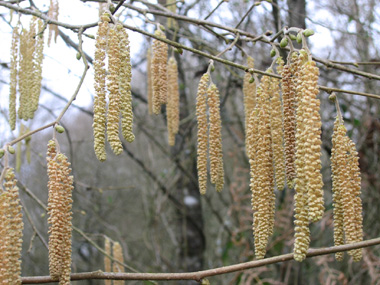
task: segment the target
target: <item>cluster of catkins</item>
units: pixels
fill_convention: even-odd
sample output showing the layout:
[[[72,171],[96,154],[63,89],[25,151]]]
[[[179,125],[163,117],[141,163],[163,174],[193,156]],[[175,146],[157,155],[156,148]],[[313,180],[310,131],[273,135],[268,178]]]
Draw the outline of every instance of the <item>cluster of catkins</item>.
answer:
[[[179,98],[178,75],[178,71],[177,62],[174,56],[171,56],[168,61],[168,47],[166,43],[156,39],[153,39],[152,51],[148,50],[147,59],[148,94],[148,108],[149,114],[159,114],[161,111],[161,105],[166,104],[167,123],[168,135],[168,142],[170,146],[174,146],[175,142],[175,136],[179,130]],[[166,39],[165,33],[159,29],[156,29],[155,34],[158,38]]]
[[[334,130],[332,138],[332,142],[333,146],[331,156],[332,179],[333,183],[332,189],[333,193],[334,217],[334,241],[335,245],[341,245],[363,241],[362,216],[362,202],[360,197],[361,191],[361,181],[359,165],[359,158],[353,141],[347,136],[342,117],[338,113],[334,126]],[[362,248],[352,250],[347,253],[352,256],[354,261],[359,261],[362,257]],[[335,255],[338,262],[343,259],[343,252],[339,252]]]
[[[124,273],[124,268],[122,264],[124,263],[123,250],[119,242],[113,242],[112,247],[111,246],[111,242],[110,240],[107,236],[105,239],[105,251],[107,255],[105,255],[104,260],[104,264],[105,272]],[[115,285],[123,285],[125,281],[121,280],[114,280],[113,283]],[[111,285],[112,280],[105,280],[105,285]],[[113,257],[113,262],[111,259],[109,256]]]
[[[209,153],[211,183],[215,185],[217,191],[222,191],[224,184],[224,172],[222,146],[221,120],[220,113],[220,103],[219,92],[215,84],[209,82],[210,80],[210,73],[205,73],[201,78],[198,87],[196,103],[196,114],[198,127],[197,138],[197,168],[200,194],[205,194],[207,187],[207,180],[208,176],[207,167],[207,153]],[[207,119],[207,105],[209,116]]]
[[[5,173],[4,178],[5,178],[4,187],[0,195],[0,235],[2,239],[0,249],[0,284],[21,284],[21,260],[22,238],[23,223],[22,219],[21,206],[19,196],[19,190],[17,186],[17,181],[14,174],[14,170],[12,168],[4,169]]]
[[[42,73],[43,51],[44,46],[43,31],[43,22],[35,17],[34,16],[30,22],[29,30],[24,29],[20,32],[18,27],[14,27],[12,35],[10,71],[10,84],[9,107],[9,122],[12,130],[15,130],[16,118],[16,103],[17,86],[18,84],[19,98],[19,102],[18,117],[25,120],[32,119],[38,107],[40,93],[41,89]]]
[[[281,103],[279,85],[279,80],[274,77],[267,76],[263,76],[260,83],[251,80],[246,76],[243,87],[245,105],[246,125],[246,151],[249,158],[251,180],[250,185],[252,192],[252,207],[254,211],[254,223],[253,227],[255,239],[255,255],[259,260],[265,256],[266,248],[269,237],[273,234],[275,206],[275,186],[280,190],[284,189],[285,178],[283,131]],[[284,65],[281,57],[278,61],[278,70],[280,73]],[[253,68],[253,60],[248,57],[248,65]],[[271,73],[273,72],[270,68],[267,72]]]
[[[130,52],[128,35],[123,27],[120,23],[110,24],[110,17],[107,12],[102,15],[99,24],[96,40],[96,46],[94,66],[95,85],[94,116],[93,120],[94,144],[95,154],[100,161],[106,160],[105,142],[107,133],[107,139],[114,153],[120,155],[123,149],[121,141],[119,137],[119,124],[121,115],[121,127],[123,136],[128,142],[132,142],[135,137],[132,131],[133,120],[131,86],[131,75]],[[108,56],[108,71],[107,73],[105,60]],[[108,111],[106,99],[108,93]]]
[[[273,234],[275,203],[274,189],[282,190],[285,185],[285,179],[289,188],[295,188],[294,206],[295,216],[295,229],[294,258],[298,261],[304,260],[310,243],[309,223],[321,220],[324,211],[323,186],[321,171],[321,120],[319,112],[320,102],[317,96],[319,92],[318,85],[319,71],[307,50],[292,53],[289,57],[289,61],[284,67],[282,59],[277,60],[278,67],[277,72],[281,74],[282,104],[280,94],[279,79],[264,75],[259,86],[247,73],[243,85],[246,121],[246,150],[250,163],[252,202],[254,217],[255,254],[258,259],[264,258],[269,237]],[[362,240],[362,225],[360,190],[360,174],[358,166],[358,158],[353,142],[346,138],[344,126],[335,127],[333,142],[332,167],[333,173],[335,244],[339,245],[344,244],[344,236],[347,244]],[[361,257],[361,250],[356,250],[349,253],[358,261]],[[253,59],[248,58],[248,66],[253,69]],[[336,259],[341,259],[342,253],[338,253]]]
[[[65,285],[70,284],[71,262],[71,256],[72,216],[72,204],[73,176],[70,175],[71,170],[70,165],[66,156],[58,151],[58,145],[53,139],[48,142],[47,158],[48,188],[49,193],[48,200],[48,208],[49,238],[49,266],[50,276],[55,280],[59,280],[59,285]]]

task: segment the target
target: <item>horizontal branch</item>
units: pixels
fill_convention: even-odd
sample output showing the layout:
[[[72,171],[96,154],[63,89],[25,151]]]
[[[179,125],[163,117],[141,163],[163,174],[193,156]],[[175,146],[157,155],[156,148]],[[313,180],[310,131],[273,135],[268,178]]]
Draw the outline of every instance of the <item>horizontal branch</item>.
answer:
[[[100,279],[117,280],[194,280],[199,282],[206,277],[215,276],[240,271],[282,262],[293,260],[293,253],[278,256],[242,263],[206,270],[194,272],[182,273],[111,273],[99,271],[92,272],[76,273],[71,275],[71,281],[78,280]],[[351,244],[323,248],[309,249],[307,253],[307,258],[324,255],[372,246],[380,244],[380,238],[373,239]],[[22,284],[40,284],[44,283],[55,282],[50,276],[36,276],[34,277],[22,277]]]

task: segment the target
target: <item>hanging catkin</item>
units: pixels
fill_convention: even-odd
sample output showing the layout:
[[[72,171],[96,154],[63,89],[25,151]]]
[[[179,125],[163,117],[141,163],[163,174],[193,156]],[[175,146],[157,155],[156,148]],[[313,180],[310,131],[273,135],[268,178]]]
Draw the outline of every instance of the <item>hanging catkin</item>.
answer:
[[[32,96],[31,92],[33,84],[33,65],[34,67],[33,59],[33,55],[35,51],[35,41],[34,37],[36,34],[36,19],[34,16],[30,22],[29,31],[24,28],[20,36],[20,69],[18,74],[19,76],[19,104],[18,117],[21,119],[28,120],[29,118],[31,108],[31,104],[30,100]]]
[[[349,244],[351,243],[363,241],[362,220],[362,204],[360,196],[361,190],[361,185],[360,172],[358,160],[359,160],[355,145],[346,134],[346,129],[343,124],[342,118],[338,115],[334,125],[334,131],[332,139],[333,145],[331,159],[331,164],[333,184],[334,225],[334,241],[335,245]],[[353,261],[359,261],[362,256],[362,249],[356,249],[348,252],[348,254],[353,256]],[[343,259],[343,252],[336,253],[336,259],[340,261]]]
[[[317,68],[306,51],[301,50],[300,55],[297,62],[298,66],[297,81],[297,106],[296,115],[297,119],[296,132],[296,158],[295,163],[297,176],[295,180],[295,189],[296,193],[295,198],[295,234],[294,257],[297,261],[301,261],[306,257],[306,253],[309,246],[310,240],[309,221],[316,221],[321,219],[324,210],[323,199],[323,185],[321,171],[321,121],[319,113],[319,108],[320,102],[316,97],[319,92],[317,84],[319,72]]]
[[[168,94],[167,115],[168,140],[169,146],[174,146],[175,142],[175,136],[178,132],[179,128],[179,101],[178,78],[178,72],[177,63],[174,57],[170,57],[168,64]]]
[[[127,33],[121,24],[117,24],[117,35],[119,38],[120,58],[121,64],[119,76],[120,87],[121,107],[121,112],[122,118],[121,125],[123,137],[129,142],[133,142],[135,138],[133,131],[133,117],[132,104],[131,83],[131,79],[132,75],[131,71],[130,52],[130,48],[129,41]]]
[[[210,171],[211,183],[215,184],[216,190],[221,191],[224,185],[224,169],[223,162],[222,141],[221,126],[220,107],[220,103],[219,92],[215,84],[211,84],[207,91],[207,103],[209,107],[209,147],[210,167]]]
[[[111,260],[108,256],[104,256],[104,268],[105,272],[111,272]],[[111,251],[111,243],[109,238],[107,237],[105,237],[105,243],[104,248],[106,253],[110,256],[112,256]],[[113,280],[105,280],[105,285],[111,285],[112,281]]]
[[[58,0],[50,0],[50,5],[48,13],[48,17],[53,20],[58,21],[59,9],[59,4]],[[54,33],[54,41],[56,42],[59,33],[58,26],[59,25],[49,24],[48,47],[49,46],[50,46],[51,41],[53,33]]]
[[[107,116],[107,139],[114,153],[118,155],[122,152],[123,148],[119,136],[119,128],[120,106],[121,100],[120,96],[119,83],[119,76],[121,67],[120,52],[120,41],[117,34],[115,27],[113,26],[108,32],[108,48],[107,52],[108,56],[108,64],[107,87],[109,96],[109,100]]]
[[[148,114],[151,115],[153,114],[153,95],[152,68],[152,61],[151,50],[152,49],[148,48],[147,53],[147,89],[148,107]]]
[[[284,138],[283,127],[283,113],[280,95],[279,79],[272,77],[270,79],[271,83],[270,98],[271,130],[272,144],[273,158],[275,173],[275,179],[276,185],[278,190],[283,190],[285,183],[285,164],[284,147],[284,143],[283,136]],[[281,74],[283,68],[284,62],[280,56],[277,60],[278,65],[277,70],[278,73]]]
[[[281,82],[282,89],[283,107],[283,113],[284,121],[283,119],[284,131],[285,159],[285,166],[287,185],[290,189],[294,187],[294,181],[296,176],[295,167],[295,152],[296,150],[295,145],[296,137],[295,139],[296,127],[296,85],[297,81],[296,77],[298,64],[297,66],[296,62],[298,57],[297,53],[293,53],[289,58],[291,62],[285,65],[281,73],[282,77]]]
[[[106,161],[105,141],[106,119],[106,75],[105,62],[107,42],[107,35],[109,24],[110,19],[107,14],[103,14],[100,21],[96,39],[96,45],[94,67],[94,79],[95,83],[94,85],[95,89],[94,108],[93,126],[94,138],[94,149],[98,160],[102,161]]]
[[[252,78],[252,75],[248,72],[246,72],[244,76],[243,89],[244,101],[245,123],[245,139],[246,153],[249,158],[249,151],[248,146],[250,145],[248,141],[249,136],[249,124],[250,116],[255,107],[256,101],[256,92],[257,82],[253,81],[254,82],[251,82]],[[252,57],[248,57],[247,60],[247,64],[249,68],[254,68],[254,60]]]
[[[52,139],[48,144],[47,159],[48,167],[48,175],[49,179],[48,186],[49,191],[48,206],[49,239],[49,264],[50,276],[54,279],[59,279],[59,284],[62,285],[70,284],[71,262],[71,250],[72,214],[71,210],[72,206],[73,177],[69,175],[71,171],[67,157],[61,153],[57,153],[56,144]]]
[[[197,131],[197,168],[199,188],[201,194],[205,194],[207,187],[207,158],[208,138],[207,129],[208,131],[207,114],[207,99],[206,95],[207,89],[207,85],[209,81],[209,76],[206,72],[201,78],[198,87],[196,102]]]
[[[118,273],[124,273],[124,267],[120,264],[117,262],[124,263],[123,251],[121,246],[119,242],[114,242],[113,245],[112,250],[113,248],[113,256],[115,260],[115,261],[113,264],[113,272]],[[114,280],[114,285],[123,285],[125,282],[122,280]]]
[[[1,267],[0,272],[0,281],[4,284],[21,284],[21,261],[22,239],[23,223],[22,219],[21,206],[19,196],[19,191],[13,168],[7,169],[5,174],[4,191],[0,196],[1,215],[0,218],[0,231],[2,239],[1,247],[0,262]]]
[[[161,104],[167,104],[167,60],[168,48],[167,44],[156,39],[154,39],[153,42],[152,51],[153,55],[152,60],[152,70],[153,92],[153,110],[154,114],[159,114],[161,110]],[[158,29],[154,34],[158,37],[166,39],[165,33]]]
[[[9,121],[11,129],[11,130],[15,130],[16,120],[16,100],[17,86],[18,64],[18,59],[19,39],[20,35],[19,34],[18,27],[13,28],[12,37],[11,50],[10,73],[10,83],[9,106]]]
[[[256,258],[260,259],[264,258],[269,237],[273,234],[275,204],[274,185],[274,175],[272,147],[271,128],[269,99],[272,88],[271,79],[267,76],[263,76],[261,83],[257,90],[256,106],[250,117],[249,125],[251,138],[249,138],[250,146],[250,168],[251,181],[250,185],[252,193],[252,207],[254,211],[254,217],[253,228],[254,232],[255,254]]]

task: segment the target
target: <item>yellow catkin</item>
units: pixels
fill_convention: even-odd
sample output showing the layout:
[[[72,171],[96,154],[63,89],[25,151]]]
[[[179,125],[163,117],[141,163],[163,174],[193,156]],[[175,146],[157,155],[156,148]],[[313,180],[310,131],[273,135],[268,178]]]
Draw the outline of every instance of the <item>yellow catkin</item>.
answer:
[[[148,114],[151,115],[153,114],[153,94],[152,69],[152,65],[151,50],[152,49],[148,48],[147,53],[147,89],[148,107]]]
[[[114,242],[113,245],[113,256],[115,260],[115,261],[119,261],[120,263],[124,263],[123,251],[121,246],[119,242]],[[120,264],[116,262],[114,262],[113,265],[113,272],[118,273],[124,273],[124,267]],[[114,283],[114,285],[122,285],[126,283],[122,280],[116,280],[112,283]]]
[[[104,257],[104,268],[105,272],[111,272],[111,260],[109,257],[105,256]],[[110,256],[111,256],[111,243],[108,237],[106,237],[105,240],[104,248],[106,253]],[[105,280],[105,285],[111,285],[112,281],[110,280]]]
[[[17,181],[15,177],[14,170],[11,168],[6,170],[4,186],[5,194],[8,197],[4,199],[7,203],[0,206],[5,207],[6,221],[5,227],[6,231],[6,235],[4,237],[6,247],[4,252],[6,256],[5,261],[7,269],[5,281],[6,284],[21,284],[21,261],[22,239],[23,223],[22,219],[21,206],[19,196],[19,189],[17,186]]]
[[[59,4],[58,0],[50,0],[50,5],[48,13],[48,17],[53,20],[58,21],[59,9]],[[51,41],[53,33],[54,33],[54,37],[55,43],[59,33],[58,26],[59,25],[49,24],[48,47],[49,46],[50,46]]]
[[[298,56],[294,52],[291,57],[291,62],[285,65],[281,73],[282,77],[281,82],[282,89],[283,107],[283,121],[284,129],[285,161],[285,166],[287,185],[290,189],[294,187],[294,182],[296,175],[294,161],[295,163],[295,143],[296,121],[296,78],[297,66],[298,66],[295,62]]]
[[[34,74],[33,70],[34,66],[33,59],[34,59],[35,47],[36,23],[36,19],[34,16],[30,22],[29,31],[24,28],[20,36],[20,58],[19,83],[19,91],[20,95],[19,100],[19,106],[18,115],[20,119],[28,120],[32,114],[31,109],[32,109],[31,102],[32,95],[31,91],[34,84]]]
[[[264,258],[269,237],[273,234],[275,204],[274,185],[274,174],[270,117],[270,111],[269,98],[271,90],[271,79],[267,76],[263,76],[261,83],[257,90],[256,107],[250,118],[250,128],[252,128],[253,144],[250,149],[251,181],[250,185],[252,193],[252,206],[254,210],[254,221],[253,225],[255,248],[255,255],[258,260]]]
[[[295,164],[296,168],[295,191],[294,203],[295,221],[294,220],[295,228],[294,259],[300,262],[306,258],[306,253],[309,247],[310,241],[310,237],[308,209],[308,192],[306,168],[308,163],[311,162],[305,160],[307,149],[307,138],[311,131],[311,126],[305,123],[307,119],[306,109],[308,106],[308,101],[309,97],[304,96],[301,91],[302,83],[299,78],[301,77],[300,70],[302,67],[302,63],[301,58],[297,58],[297,63],[299,72],[295,75],[298,79],[297,86],[297,99],[296,122],[297,122],[296,129],[296,155]]]
[[[29,114],[29,118],[32,119],[34,116],[34,114],[38,107],[41,90],[42,74],[43,53],[44,45],[44,39],[42,31],[43,31],[43,25],[44,25],[42,20],[38,20],[38,36],[35,37],[35,51],[33,57],[33,74],[32,72],[33,79],[33,83],[31,87],[31,93]]]
[[[221,126],[220,107],[220,103],[219,92],[215,84],[211,84],[207,91],[207,102],[209,109],[209,149],[210,167],[210,171],[211,183],[215,184],[217,191],[222,191],[224,184],[224,170],[223,163],[222,140]]]
[[[177,12],[177,8],[176,4],[177,0],[166,0],[166,6],[169,10],[171,12],[175,14]],[[170,17],[168,17],[167,20],[167,28],[170,29],[174,29],[178,28],[178,25],[175,19]]]
[[[96,39],[96,47],[94,61],[94,79],[95,83],[94,85],[95,89],[94,108],[93,126],[94,138],[94,149],[98,160],[102,161],[106,161],[105,141],[106,119],[106,75],[105,62],[107,42],[107,35],[109,24],[110,19],[108,15],[104,14],[103,15],[100,22]]]
[[[8,276],[10,264],[8,260],[8,244],[10,240],[8,234],[8,226],[9,222],[8,215],[9,196],[8,196],[7,192],[2,192],[0,195],[0,234],[2,241],[0,244],[0,284],[6,284],[8,280]]]
[[[49,179],[48,186],[49,191],[48,206],[49,239],[49,264],[50,276],[55,279],[59,279],[59,284],[62,285],[70,284],[71,262],[71,241],[72,225],[71,221],[72,217],[72,202],[73,178],[70,174],[71,170],[70,165],[67,158],[64,154],[56,152],[56,144],[52,139],[48,144],[47,160],[48,166],[48,175]]]
[[[179,99],[178,76],[178,72],[177,63],[174,57],[170,57],[168,64],[168,98],[167,111],[166,109],[167,115],[168,138],[169,146],[174,146],[175,142],[175,136],[178,132],[179,128]]]
[[[363,223],[362,210],[361,189],[361,178],[359,164],[359,158],[358,154],[356,150],[355,144],[352,140],[348,138],[348,163],[351,193],[353,201],[354,215],[353,224],[354,222],[354,227],[353,242],[359,242],[363,240]],[[362,257],[362,249],[357,249],[347,252],[353,256],[353,261],[360,261]]]
[[[283,113],[280,95],[279,79],[271,77],[271,86],[270,99],[271,129],[272,143],[273,157],[275,169],[275,177],[276,185],[278,190],[283,190],[285,186],[285,165],[284,146],[283,119]],[[283,68],[284,61],[283,63],[282,57],[277,60],[278,64],[277,71],[280,74]]]
[[[108,40],[108,48],[107,52],[108,56],[108,67],[107,84],[107,88],[109,92],[109,100],[107,116],[107,139],[114,153],[117,155],[121,154],[123,149],[119,136],[119,125],[120,109],[121,99],[119,90],[119,76],[121,67],[120,52],[120,41],[117,35],[115,27],[113,27],[109,29]]]
[[[9,106],[9,121],[11,129],[11,130],[15,130],[16,120],[16,100],[17,86],[18,64],[18,60],[19,38],[19,34],[18,27],[13,28],[12,37],[11,49],[10,72],[10,83]]]
[[[345,243],[348,244],[363,241],[362,218],[362,204],[360,196],[361,190],[361,183],[358,154],[352,141],[346,134],[346,129],[343,124],[343,120],[339,120],[334,126],[333,143],[333,150],[331,158],[333,181],[334,201],[334,242],[336,243],[335,236],[339,234],[338,244],[343,244],[343,235],[342,231],[344,230]],[[359,261],[362,257],[362,248],[348,251],[348,254],[353,256],[353,261]],[[337,257],[338,261],[343,259],[343,252]],[[336,224],[335,220],[340,221],[339,227],[335,228]],[[336,195],[340,197],[340,203],[337,203]],[[339,216],[335,214],[340,214]]]
[[[250,135],[249,134],[249,127],[250,115],[254,109],[255,108],[256,100],[256,90],[257,84],[255,81],[251,83],[250,80],[251,82],[252,75],[248,72],[246,72],[244,76],[243,87],[244,102],[245,122],[245,137],[246,153],[249,158],[249,143],[248,139]],[[247,60],[247,64],[249,68],[254,68],[254,60],[252,57],[248,57]]]
[[[302,99],[297,102],[303,106],[305,119],[303,123],[307,125],[306,131],[303,135],[305,136],[305,146],[306,150],[304,159],[306,163],[305,167],[308,193],[308,212],[309,220],[313,222],[320,220],[324,212],[323,187],[323,183],[321,171],[321,118],[319,113],[320,105],[320,101],[316,98],[319,93],[318,82],[319,71],[314,61],[307,61],[303,66],[301,71],[299,80],[301,81],[300,88]]]
[[[339,167],[336,154],[336,149],[341,142],[337,139],[342,139],[341,135],[338,135],[338,128],[340,123],[338,115],[334,124],[334,129],[332,137],[331,163],[332,179],[333,204],[334,208],[333,210],[334,226],[334,246],[344,245],[343,214],[342,193],[341,193],[337,178]],[[335,254],[336,260],[341,261],[343,260],[344,252],[339,252]]]
[[[121,122],[121,126],[123,137],[129,142],[133,142],[135,138],[133,131],[133,114],[132,105],[131,82],[132,74],[131,70],[130,53],[130,46],[127,32],[126,31],[121,24],[117,24],[117,35],[119,38],[120,58],[121,64],[119,76],[120,87],[121,107],[121,114],[122,118]]]
[[[153,54],[152,61],[152,71],[153,93],[153,110],[154,114],[159,114],[161,110],[161,104],[167,104],[167,60],[168,48],[167,44],[156,39],[154,39],[152,49]],[[156,36],[161,38],[166,39],[165,33],[160,30],[156,30],[155,33]]]
[[[205,194],[207,189],[207,152],[208,142],[207,125],[208,127],[207,118],[207,99],[206,95],[207,89],[207,85],[209,81],[209,76],[206,72],[201,78],[198,87],[196,102],[197,131],[197,170],[198,176],[199,190],[201,194]]]

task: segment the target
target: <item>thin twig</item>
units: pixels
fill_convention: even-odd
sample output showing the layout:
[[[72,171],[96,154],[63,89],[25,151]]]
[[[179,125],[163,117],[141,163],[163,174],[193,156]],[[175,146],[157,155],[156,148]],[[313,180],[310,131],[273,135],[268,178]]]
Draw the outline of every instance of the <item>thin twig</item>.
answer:
[[[293,260],[293,253],[242,263],[195,272],[181,273],[109,273],[100,271],[79,273],[75,273],[71,275],[71,280],[92,280],[96,279],[111,280],[194,280],[199,282],[203,279],[207,277],[220,275],[255,268],[287,261]],[[380,238],[373,239],[355,243],[330,247],[311,249],[308,250],[306,257],[308,258],[356,249],[363,248],[380,244]],[[22,277],[22,284],[38,284],[54,282],[50,276],[38,276],[34,277]]]
[[[221,6],[221,3],[222,5],[224,1],[225,3],[225,0],[221,0],[215,8],[203,19],[206,20]]]

